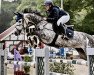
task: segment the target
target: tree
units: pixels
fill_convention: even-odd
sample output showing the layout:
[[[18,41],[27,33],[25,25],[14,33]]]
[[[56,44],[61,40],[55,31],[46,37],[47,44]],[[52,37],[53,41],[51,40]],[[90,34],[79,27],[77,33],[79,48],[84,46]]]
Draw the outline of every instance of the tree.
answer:
[[[0,33],[7,29],[7,28],[11,26],[10,24],[13,19],[14,14],[13,13],[15,12],[16,8],[19,4],[16,2],[14,2],[2,1],[2,4],[0,18],[0,24],[1,30],[0,28]]]
[[[94,32],[94,25],[93,27],[94,23],[94,19],[93,16],[94,10],[93,12],[94,8],[94,1],[92,0],[80,0],[82,1],[76,0],[63,0],[63,2],[64,10],[68,11],[71,17],[70,21],[68,22],[73,25],[74,25],[74,29],[80,31],[85,32],[91,34],[93,34]],[[35,9],[41,12],[42,14],[46,14],[44,13],[45,11],[45,10],[43,6],[42,5],[44,2],[44,0],[22,0],[20,6],[18,6],[17,10],[20,11],[24,10],[26,8],[30,8]],[[61,6],[61,2],[60,1],[62,0],[53,0],[53,3],[56,5]]]
[[[93,17],[94,9],[94,1],[92,0],[80,0],[82,1],[76,0],[65,0],[63,1],[64,3],[64,10],[68,11],[71,17],[70,21],[71,22],[69,23],[74,25],[74,29],[80,31],[85,32],[90,34],[94,34],[94,25],[93,27],[94,23],[94,15]],[[60,6],[60,0],[53,0],[57,3],[56,4]]]

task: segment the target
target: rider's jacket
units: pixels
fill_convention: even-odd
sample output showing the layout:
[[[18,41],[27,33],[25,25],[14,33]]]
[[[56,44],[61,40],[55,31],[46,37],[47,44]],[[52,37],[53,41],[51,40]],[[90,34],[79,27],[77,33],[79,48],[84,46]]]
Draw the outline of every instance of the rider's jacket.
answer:
[[[60,9],[60,8],[56,6],[52,6],[47,12],[47,21],[51,23],[57,22],[58,19],[62,16],[67,15],[67,11],[66,13],[65,11]]]

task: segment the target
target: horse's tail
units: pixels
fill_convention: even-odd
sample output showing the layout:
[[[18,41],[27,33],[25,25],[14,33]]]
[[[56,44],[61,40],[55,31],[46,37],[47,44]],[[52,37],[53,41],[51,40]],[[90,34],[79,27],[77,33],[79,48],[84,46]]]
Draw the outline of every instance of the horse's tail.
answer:
[[[85,35],[89,40],[90,45],[93,47],[94,47],[94,37],[88,34],[85,34]]]

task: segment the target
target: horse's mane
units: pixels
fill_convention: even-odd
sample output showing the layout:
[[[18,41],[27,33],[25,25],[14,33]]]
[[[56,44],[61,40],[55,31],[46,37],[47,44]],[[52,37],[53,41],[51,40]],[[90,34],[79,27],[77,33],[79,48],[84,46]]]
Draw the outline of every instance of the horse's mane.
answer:
[[[39,16],[43,17],[43,15],[41,15],[41,13],[37,10],[33,10],[30,8],[25,8],[23,11],[23,13],[34,13]]]

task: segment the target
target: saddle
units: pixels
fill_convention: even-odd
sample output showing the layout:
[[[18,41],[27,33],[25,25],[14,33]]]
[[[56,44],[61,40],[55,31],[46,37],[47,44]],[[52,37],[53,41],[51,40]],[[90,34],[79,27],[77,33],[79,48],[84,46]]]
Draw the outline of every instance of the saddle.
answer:
[[[74,34],[74,30],[73,26],[75,25],[68,25],[64,24],[63,27],[63,28],[65,32],[65,34],[64,32],[65,36],[67,36],[69,38],[73,38]]]
[[[65,24],[61,25],[63,24],[59,25],[61,26],[53,25],[53,29],[55,33],[59,35],[63,35],[62,39],[63,38],[65,38],[65,37],[69,39],[72,38],[73,38],[74,34],[74,30],[73,26],[75,25],[67,25]]]

